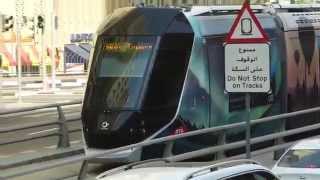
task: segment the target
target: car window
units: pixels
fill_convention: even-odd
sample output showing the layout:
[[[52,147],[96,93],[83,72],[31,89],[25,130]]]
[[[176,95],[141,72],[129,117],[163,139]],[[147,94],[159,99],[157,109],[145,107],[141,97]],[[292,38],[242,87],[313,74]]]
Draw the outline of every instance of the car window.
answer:
[[[267,172],[263,171],[255,171],[257,172],[252,172],[240,175],[225,179],[226,180],[278,180],[275,176]]]
[[[260,172],[255,172],[254,174],[255,180],[278,180],[275,176],[267,172],[262,171]]]
[[[253,174],[249,173],[250,174],[245,174],[238,176],[236,176],[225,180],[255,180]]]
[[[283,167],[305,168],[320,168],[320,150],[308,149],[297,149],[295,150],[291,150],[286,153],[281,159],[278,165],[278,166]]]

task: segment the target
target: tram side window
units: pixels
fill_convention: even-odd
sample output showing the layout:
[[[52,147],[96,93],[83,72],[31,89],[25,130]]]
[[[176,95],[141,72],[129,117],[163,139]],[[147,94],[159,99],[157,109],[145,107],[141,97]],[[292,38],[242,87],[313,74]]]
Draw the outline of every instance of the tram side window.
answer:
[[[251,108],[261,106],[270,104],[273,102],[274,98],[272,93],[250,93],[250,106]],[[230,93],[229,96],[229,112],[238,111],[236,110],[241,110],[245,109],[245,94],[243,93]],[[271,87],[273,87],[272,84],[271,82]]]
[[[272,93],[250,93],[250,107],[252,108],[265,105],[271,104],[274,102],[274,98]],[[230,93],[229,96],[229,112],[238,111],[236,110],[241,110],[245,109],[245,93]],[[270,83],[271,89],[275,87],[273,84],[273,80],[275,79],[272,79]],[[274,92],[274,90],[270,91],[273,92]]]
[[[167,35],[163,36],[160,45],[149,84],[149,88],[147,96],[145,102],[145,108],[151,109],[155,109],[167,111],[169,116],[173,116],[176,110],[182,89],[187,67],[189,61],[190,55],[190,50],[192,46],[193,39],[193,35],[180,35],[175,34],[171,35]]]
[[[206,52],[200,40],[198,40],[194,43],[196,44],[192,52],[192,56],[188,71],[184,89],[179,115],[193,127],[191,128],[205,128],[209,127],[210,96],[209,91],[209,79],[208,64],[206,56]]]

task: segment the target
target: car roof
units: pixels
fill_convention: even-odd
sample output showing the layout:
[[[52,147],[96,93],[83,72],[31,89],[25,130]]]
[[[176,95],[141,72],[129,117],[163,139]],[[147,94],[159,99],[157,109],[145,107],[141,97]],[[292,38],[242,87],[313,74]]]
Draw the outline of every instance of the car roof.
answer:
[[[124,171],[114,174],[105,177],[105,179],[100,176],[96,179],[109,180],[164,180],[162,179],[171,180],[182,180],[181,176],[182,177],[183,177],[192,172],[200,169],[200,167],[197,168],[193,167],[146,167],[142,168],[132,169],[125,171]]]
[[[192,178],[192,180],[216,180],[228,177],[245,173],[255,171],[266,171],[271,172],[264,167],[260,165],[254,164],[241,164],[243,165],[238,165],[225,168],[218,170],[214,172],[209,173]]]
[[[313,139],[307,139],[300,141],[291,148],[292,149],[320,149],[320,138],[315,138]]]
[[[111,174],[107,172],[102,174],[97,177],[98,180],[164,180],[162,179],[171,180],[189,180],[187,179],[196,180],[203,180],[207,179],[213,180],[235,175],[250,171],[261,170],[267,171],[267,169],[260,165],[256,164],[243,164],[225,167],[215,167],[215,164],[211,165],[203,165],[195,163],[190,165],[190,163],[170,163],[168,164],[159,164],[156,166],[135,168]]]

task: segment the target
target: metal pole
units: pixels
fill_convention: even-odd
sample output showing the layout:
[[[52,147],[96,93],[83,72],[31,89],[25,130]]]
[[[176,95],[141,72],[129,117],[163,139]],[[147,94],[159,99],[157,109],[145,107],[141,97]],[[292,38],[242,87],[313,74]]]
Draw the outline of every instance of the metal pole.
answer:
[[[21,65],[22,67],[21,60],[21,28],[22,24],[23,6],[23,0],[16,0],[16,56],[18,63],[18,79],[17,77],[18,85],[18,102],[21,103],[22,101],[22,72]]]
[[[65,148],[70,147],[69,133],[68,131],[67,122],[63,111],[61,107],[62,106],[57,106],[58,115],[59,121],[59,132],[60,134],[58,144],[58,148]]]
[[[222,145],[226,144],[226,131],[222,131],[219,133],[217,145],[220,146],[218,145]],[[225,157],[225,153],[224,151],[220,151],[216,153],[216,155],[215,159],[218,160],[224,159],[226,156]]]
[[[81,167],[77,180],[84,180],[86,178],[88,169],[88,161],[86,160],[85,159],[82,163]]]
[[[2,97],[2,82],[4,81],[0,81],[0,101]]]
[[[47,91],[47,84],[46,67],[46,63],[44,57],[45,46],[44,41],[44,28],[40,28],[41,38],[40,37],[41,44],[40,42],[41,46],[41,53],[40,53],[42,68],[42,75],[43,87],[43,91]],[[43,2],[44,4],[43,0],[41,0],[40,3],[40,14],[45,20],[44,16],[45,18],[43,11],[44,13],[43,9],[44,7]],[[45,24],[45,21],[44,22]],[[45,25],[44,26],[45,28]]]
[[[55,90],[56,88],[56,64],[54,52],[55,46],[55,35],[56,31],[55,20],[56,1],[54,0],[52,0],[52,4],[51,21],[52,28],[51,33],[51,55],[52,69],[51,67],[52,75],[52,89]]]
[[[41,39],[40,37],[41,41],[40,39],[41,43],[40,42],[41,46],[41,54],[40,52],[42,67],[42,75],[43,87],[43,91],[47,91],[47,83],[46,68],[46,64],[44,56],[45,47],[43,46],[45,46],[44,43],[44,31],[45,30],[41,29]]]
[[[22,67],[21,58],[21,35],[20,30],[17,31],[17,35],[16,39],[17,39],[16,51],[18,62],[18,101],[19,103],[22,102],[22,69],[21,65]]]
[[[250,143],[251,134],[250,117],[250,93],[246,93],[245,97],[246,105],[247,116],[246,119],[246,137],[245,135],[246,139],[246,158],[250,159],[251,157],[251,141]]]

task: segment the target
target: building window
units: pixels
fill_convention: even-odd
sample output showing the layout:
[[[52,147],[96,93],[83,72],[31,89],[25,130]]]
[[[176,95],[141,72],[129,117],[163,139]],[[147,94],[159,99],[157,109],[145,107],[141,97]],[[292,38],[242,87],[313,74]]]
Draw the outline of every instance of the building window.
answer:
[[[193,4],[196,5],[200,4],[199,3],[199,0],[193,0]]]
[[[187,0],[182,0],[182,4],[187,4]]]

